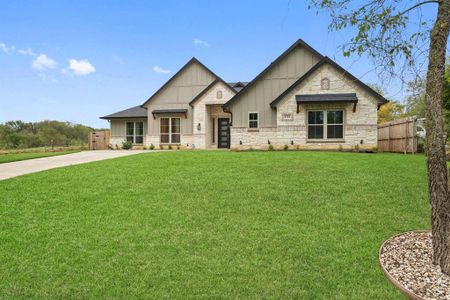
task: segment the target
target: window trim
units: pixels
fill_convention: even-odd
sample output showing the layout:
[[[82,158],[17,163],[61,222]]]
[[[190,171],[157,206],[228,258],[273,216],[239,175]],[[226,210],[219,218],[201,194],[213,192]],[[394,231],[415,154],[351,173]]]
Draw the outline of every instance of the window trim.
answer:
[[[255,130],[259,129],[259,112],[258,112],[252,111],[254,112],[248,112],[248,129],[251,130]],[[255,114],[257,115],[257,119],[255,120],[250,120],[250,114]],[[256,127],[252,127],[250,126],[250,122],[255,122],[256,120],[256,125],[257,125]]]
[[[160,144],[165,145],[174,144],[176,145],[181,144],[181,139],[182,125],[181,118],[179,117],[160,117],[159,120],[159,140]],[[161,142],[161,134],[162,136],[161,129],[161,123],[162,119],[169,119],[169,132],[163,134],[168,135],[169,139],[169,142]],[[179,133],[172,133],[172,119],[179,119],[179,126],[180,128]],[[180,137],[180,141],[176,143],[173,143],[172,140],[172,135],[174,134],[178,134]]]
[[[345,132],[346,116],[345,109],[343,108],[332,108],[328,109],[307,109],[306,112],[306,141],[309,143],[313,142],[317,143],[326,142],[343,142],[345,139]],[[328,125],[341,125],[341,124],[328,124],[328,111],[342,111],[343,116],[342,116],[342,138],[328,138],[328,134],[327,129],[328,129]],[[315,126],[322,125],[323,129],[323,138],[319,139],[311,138],[309,138],[308,133],[309,125],[310,127],[309,120],[309,112],[314,112],[316,111],[322,111],[324,114],[324,120],[323,124],[311,124],[311,126]]]
[[[128,137],[131,136],[132,138],[132,144],[137,145],[143,145],[144,143],[144,135],[145,137],[144,130],[144,121],[125,121],[125,140],[128,141]],[[136,133],[136,124],[138,123],[142,123],[142,135],[138,135]],[[128,134],[128,123],[132,123],[133,125],[133,134],[131,135]],[[142,143],[136,143],[136,137],[140,137],[142,136]]]

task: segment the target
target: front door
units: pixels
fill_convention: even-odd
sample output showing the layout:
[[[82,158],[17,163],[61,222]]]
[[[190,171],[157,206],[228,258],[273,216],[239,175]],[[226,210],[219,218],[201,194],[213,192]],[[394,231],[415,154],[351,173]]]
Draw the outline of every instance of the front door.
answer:
[[[218,148],[229,148],[230,144],[230,138],[229,119],[227,118],[218,118]]]

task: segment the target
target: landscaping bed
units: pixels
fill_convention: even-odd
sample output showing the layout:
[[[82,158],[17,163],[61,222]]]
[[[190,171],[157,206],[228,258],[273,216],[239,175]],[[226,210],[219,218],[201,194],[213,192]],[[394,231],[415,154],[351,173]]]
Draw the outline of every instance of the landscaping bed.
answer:
[[[423,231],[419,232],[409,232],[397,235],[386,241],[382,246],[380,250],[380,262],[384,272],[390,281],[406,295],[413,299],[429,299],[446,300],[450,299],[450,276],[442,273],[439,267],[432,264],[432,243],[430,231]]]

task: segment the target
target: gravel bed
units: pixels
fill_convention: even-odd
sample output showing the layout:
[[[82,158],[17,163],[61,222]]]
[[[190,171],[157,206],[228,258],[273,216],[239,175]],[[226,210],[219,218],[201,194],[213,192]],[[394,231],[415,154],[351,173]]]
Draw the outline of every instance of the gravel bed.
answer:
[[[432,251],[431,232],[409,232],[394,237],[386,241],[380,252],[380,262],[386,271],[406,289],[425,299],[445,299],[450,300],[450,276],[443,274],[438,266],[433,265],[431,261]]]

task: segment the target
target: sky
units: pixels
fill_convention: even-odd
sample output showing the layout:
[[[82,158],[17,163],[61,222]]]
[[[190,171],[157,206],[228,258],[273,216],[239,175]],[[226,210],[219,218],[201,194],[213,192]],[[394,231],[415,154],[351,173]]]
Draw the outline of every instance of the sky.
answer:
[[[330,57],[365,83],[379,83],[371,61],[364,57],[343,57],[338,46],[349,39],[351,32],[328,32],[329,19],[325,13],[317,15],[314,10],[308,10],[308,1],[297,0],[257,1],[141,1],[132,0],[122,1],[109,0],[69,1],[0,1],[0,123],[10,120],[34,121],[47,120],[69,121],[99,128],[109,128],[108,122],[99,117],[141,104],[150,96],[192,57],[196,57],[226,81],[250,81],[300,37],[321,53]],[[394,81],[384,87],[389,97],[401,101],[405,94],[399,83]],[[428,17],[436,16],[435,7],[430,7],[425,10]]]

